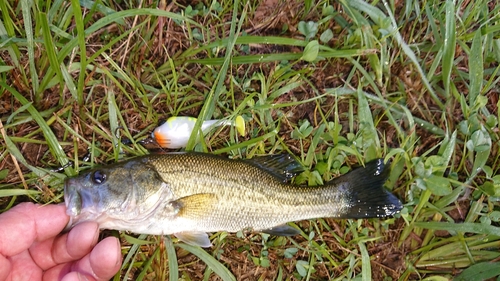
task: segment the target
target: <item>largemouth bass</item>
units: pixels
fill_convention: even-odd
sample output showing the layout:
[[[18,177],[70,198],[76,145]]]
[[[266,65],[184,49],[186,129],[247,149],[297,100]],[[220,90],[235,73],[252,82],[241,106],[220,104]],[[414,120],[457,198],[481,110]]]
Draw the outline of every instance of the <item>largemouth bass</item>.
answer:
[[[389,172],[381,159],[367,163],[365,167],[356,169],[323,185],[314,187],[294,185],[289,181],[297,172],[302,170],[302,166],[287,154],[259,157],[249,160],[233,160],[214,155],[199,153],[176,153],[174,154],[148,155],[87,171],[77,177],[66,179],[64,196],[68,214],[71,218],[69,226],[88,220],[98,222],[101,228],[130,231],[136,233],[160,235],[173,234],[184,242],[205,247],[211,246],[207,232],[225,231],[232,232],[248,229],[279,235],[293,235],[299,233],[297,229],[287,226],[287,222],[325,217],[336,218],[374,218],[391,216],[401,210],[403,204],[383,187]]]

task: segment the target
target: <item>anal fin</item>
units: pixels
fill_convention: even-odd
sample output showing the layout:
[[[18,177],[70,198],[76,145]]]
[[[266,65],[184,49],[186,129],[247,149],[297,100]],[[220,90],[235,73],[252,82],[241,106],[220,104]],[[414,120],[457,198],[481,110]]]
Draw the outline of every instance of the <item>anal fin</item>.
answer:
[[[273,235],[280,236],[293,236],[299,234],[300,234],[300,230],[294,228],[288,225],[284,224],[283,225],[279,225],[268,229],[262,230],[262,232]]]

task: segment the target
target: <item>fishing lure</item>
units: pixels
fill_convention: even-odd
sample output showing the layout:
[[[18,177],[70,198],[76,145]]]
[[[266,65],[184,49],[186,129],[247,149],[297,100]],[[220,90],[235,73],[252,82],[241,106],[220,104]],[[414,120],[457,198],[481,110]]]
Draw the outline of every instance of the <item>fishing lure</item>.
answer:
[[[193,117],[186,117],[180,116],[178,117],[171,117],[164,123],[158,127],[153,131],[152,136],[160,146],[164,148],[175,149],[182,148],[186,146],[196,123],[197,119]],[[234,121],[232,120],[223,120],[219,119],[213,120],[208,120],[203,122],[201,128],[204,135],[213,128],[219,126],[234,126],[241,136],[245,136],[245,124],[244,120],[241,116],[237,116]]]

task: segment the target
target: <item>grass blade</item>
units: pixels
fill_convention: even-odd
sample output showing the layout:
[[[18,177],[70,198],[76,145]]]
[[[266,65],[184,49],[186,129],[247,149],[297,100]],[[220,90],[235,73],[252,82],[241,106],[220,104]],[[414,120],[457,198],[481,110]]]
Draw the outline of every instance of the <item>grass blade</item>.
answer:
[[[444,109],[444,105],[441,101],[437,96],[434,90],[426,76],[415,54],[412,50],[404,40],[400,32],[395,28],[397,25],[394,15],[392,13],[386,0],[382,0],[387,11],[392,24],[392,35],[400,45],[402,50],[411,61],[412,61],[420,75],[425,86],[429,92],[432,98],[441,109]]]
[[[45,46],[45,51],[50,62],[50,66],[55,72],[59,82],[60,87],[59,90],[61,93],[64,88],[64,82],[63,75],[60,68],[60,65],[57,59],[57,55],[55,47],[53,43],[54,40],[51,34],[47,15],[44,13],[40,13],[40,18],[42,30],[43,38]]]
[[[246,13],[246,8],[244,9],[239,22],[237,21],[239,2],[238,0],[234,2],[233,16],[229,34],[229,40],[226,49],[226,53],[222,67],[216,78],[216,88],[211,90],[208,95],[198,117],[189,140],[186,146],[186,150],[188,151],[193,149],[199,133],[202,134],[200,129],[203,122],[212,116],[215,109],[215,102],[218,101],[219,96],[222,92],[224,87],[224,83],[232,56],[235,43],[242,26]],[[236,31],[236,23],[238,22],[238,28]]]
[[[175,248],[173,244],[170,236],[166,236],[165,239],[165,248],[167,252],[168,258],[169,280],[179,280],[179,271],[177,257]]]
[[[10,9],[7,5],[9,1],[0,1],[0,10],[1,14],[0,21],[0,37],[8,36],[8,37],[12,38],[16,36],[14,28],[14,24],[12,19],[9,13]],[[17,68],[21,69],[19,62],[20,52],[17,45],[13,44],[6,47],[6,48],[13,63]]]
[[[260,63],[280,61],[287,60],[291,61],[300,59],[303,55],[300,53],[281,53],[279,54],[264,54],[258,55],[236,56],[232,57],[231,61],[233,65],[241,64]],[[328,52],[324,51],[318,53],[318,60],[321,60],[331,58],[336,58],[351,57],[362,56],[368,54],[373,53],[373,50],[351,49],[347,50],[333,50]],[[197,63],[205,65],[222,65],[226,59],[222,58],[208,58],[206,59],[195,59],[187,60],[186,63]]]
[[[362,262],[362,280],[364,281],[368,281],[372,280],[371,269],[370,256],[364,243],[365,242],[358,242],[358,246],[360,250]]]
[[[227,268],[201,248],[182,243],[178,243],[176,246],[190,252],[205,262],[209,268],[210,268],[225,281],[229,281],[236,280],[234,276]]]
[[[0,198],[2,197],[21,196],[25,195],[27,196],[31,196],[35,195],[40,194],[40,191],[33,190],[19,189],[0,189]]]
[[[454,280],[458,281],[479,280],[487,280],[500,275],[500,262],[483,262],[481,263],[475,264],[466,269],[458,276]]]
[[[153,262],[159,254],[160,250],[160,247],[157,247],[151,256],[143,263],[141,272],[138,275],[136,279],[136,281],[140,281],[144,280],[147,274],[149,269],[150,269]]]
[[[30,11],[32,6],[34,3],[27,0],[21,0],[21,5],[24,23],[24,26],[26,34],[27,46],[29,65],[29,70],[31,77],[31,83],[33,92],[35,95],[35,104],[38,104],[40,102],[41,98],[39,91],[39,84],[37,71],[37,67],[35,63],[35,58],[33,28],[33,24],[31,15]]]
[[[121,143],[118,135],[120,126],[118,120],[118,114],[119,110],[115,98],[115,94],[112,87],[108,87],[107,96],[108,110],[108,114],[111,133],[111,139],[113,144],[115,160],[118,160],[121,152],[120,147]]]
[[[445,6],[446,4],[445,15],[446,13],[445,32],[443,47],[442,72],[442,80],[444,84],[445,92],[445,96],[447,97],[451,95],[450,85],[451,81],[451,74],[454,63],[455,52],[456,44],[456,35],[455,12],[455,5],[453,0],[447,0]]]
[[[61,166],[65,168],[66,175],[72,176],[76,174],[72,167],[67,167],[65,166],[69,161],[57,138],[52,131],[43,118],[33,105],[26,108],[33,118],[38,124],[43,133],[52,154]],[[16,90],[3,82],[4,81],[0,81],[0,85],[10,92],[21,104],[25,105],[30,102]]]
[[[468,97],[469,99],[469,106],[471,109],[475,107],[477,96],[480,95],[483,84],[483,78],[484,74],[483,61],[482,41],[481,30],[477,30],[473,39],[472,46],[470,51],[469,64],[469,78],[470,84]]]
[[[358,110],[359,130],[362,135],[365,160],[368,161],[378,158],[377,151],[380,151],[380,141],[378,137],[377,131],[374,124],[373,119],[372,113],[365,95],[361,88],[358,88],[357,94],[358,100]]]
[[[121,269],[124,270],[127,265],[129,265],[129,267],[126,273],[126,277],[127,276],[131,273],[130,272],[134,267],[134,265],[133,261],[138,254],[140,248],[143,244],[142,242],[140,243],[134,243],[130,248],[122,263],[122,265]],[[148,235],[142,234],[140,236],[136,238],[137,240],[142,241],[147,238]],[[119,281],[120,274],[118,273],[117,275]],[[116,277],[115,275],[115,279],[117,279]]]
[[[428,229],[441,230],[445,230],[451,232],[474,233],[491,235],[500,236],[500,227],[498,227],[481,223],[461,223],[439,222],[414,222],[414,226]]]
[[[6,144],[7,150],[11,155],[12,156],[16,158],[16,160],[27,166],[28,168],[32,170],[33,173],[40,177],[46,175],[42,170],[37,169],[37,168],[30,165],[26,165],[27,163],[24,157],[17,147],[12,141],[9,136],[6,135],[3,126],[2,128],[3,124],[0,121],[0,127],[1,133],[4,140]],[[24,184],[24,180],[22,177],[21,180]],[[15,167],[19,170],[20,170],[18,166]],[[25,184],[25,189],[27,189],[27,187]]]
[[[82,106],[84,101],[83,99],[83,95],[86,71],[85,70],[87,63],[87,59],[85,39],[85,32],[83,19],[82,12],[80,6],[79,0],[71,0],[71,4],[73,12],[74,20],[76,25],[77,35],[77,40],[79,48],[80,54],[80,66],[81,64],[79,75],[77,86],[77,90],[78,100],[77,98],[78,105]]]

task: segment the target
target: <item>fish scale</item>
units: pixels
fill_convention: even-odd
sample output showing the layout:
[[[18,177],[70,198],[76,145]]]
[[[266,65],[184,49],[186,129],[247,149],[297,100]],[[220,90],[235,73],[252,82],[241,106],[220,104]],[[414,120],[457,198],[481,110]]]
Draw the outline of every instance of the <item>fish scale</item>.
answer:
[[[202,154],[183,154],[172,161],[172,165],[166,165],[162,157],[149,159],[165,182],[177,182],[169,186],[177,197],[182,197],[198,193],[210,193],[215,191],[218,187],[222,187],[219,211],[223,213],[233,213],[232,207],[235,202],[245,202],[242,207],[237,209],[241,211],[246,208],[253,206],[253,209],[262,210],[270,207],[282,216],[275,218],[277,222],[298,220],[316,215],[320,217],[341,214],[341,209],[346,196],[340,192],[334,192],[323,187],[304,187],[280,182],[264,171],[244,161],[238,160],[232,160],[216,157],[217,166],[213,167],[209,166],[213,160]],[[187,182],[193,182],[187,174],[195,178],[201,174],[205,176],[206,183],[183,185]],[[180,173],[171,167],[177,166],[174,161],[178,161],[186,167]],[[201,166],[217,172],[211,175],[198,168]],[[267,214],[254,213],[254,217],[267,217]],[[325,213],[319,214],[321,207]],[[231,173],[225,173],[221,171],[231,171]],[[180,178],[184,179],[182,181],[176,180]],[[222,184],[217,186],[214,182]],[[240,194],[245,196],[238,198]]]
[[[299,187],[288,184],[281,183],[267,173],[247,162],[216,158],[217,166],[213,166],[213,159],[201,154],[182,154],[168,162],[164,162],[162,157],[147,159],[155,167],[164,181],[168,183],[176,197],[180,198],[199,193],[211,193],[217,190],[217,201],[211,210],[210,214],[199,214],[206,217],[212,231],[216,229],[224,229],[228,231],[235,231],[251,227],[258,231],[273,225],[278,225],[290,221],[299,220],[316,216],[320,217],[341,212],[340,207],[342,198],[341,194],[329,192],[323,188],[305,187]],[[183,170],[171,168],[180,165],[176,163],[182,163]],[[325,204],[326,202],[334,202],[338,204]],[[209,168],[204,171],[200,166]],[[234,204],[239,201],[242,204]]]
[[[360,168],[320,186],[300,186],[290,183],[290,176],[299,171],[300,165],[288,155],[258,157],[251,160],[235,160],[209,154],[191,152],[145,156],[91,170],[75,178],[68,179],[65,184],[65,200],[72,225],[85,220],[97,221],[102,227],[148,234],[172,234],[189,243],[204,246],[211,245],[205,232],[224,231],[234,232],[245,229],[249,229],[283,235],[295,235],[299,231],[285,225],[286,222],[326,217],[337,218],[365,218],[390,216],[402,209],[402,204],[396,197],[384,189],[383,185],[389,172],[381,159],[367,163],[365,168]]]

